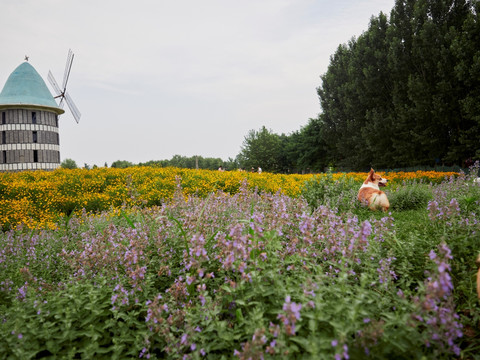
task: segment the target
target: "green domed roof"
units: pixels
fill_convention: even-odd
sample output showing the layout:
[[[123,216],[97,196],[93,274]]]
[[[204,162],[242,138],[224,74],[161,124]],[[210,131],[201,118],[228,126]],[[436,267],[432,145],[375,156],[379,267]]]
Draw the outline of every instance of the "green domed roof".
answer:
[[[46,108],[59,114],[65,113],[63,109],[59,108],[57,104],[42,78],[34,68],[34,67],[27,62],[24,62],[15,69],[8,78],[2,91],[0,94],[0,108],[5,108],[15,106],[21,106]]]

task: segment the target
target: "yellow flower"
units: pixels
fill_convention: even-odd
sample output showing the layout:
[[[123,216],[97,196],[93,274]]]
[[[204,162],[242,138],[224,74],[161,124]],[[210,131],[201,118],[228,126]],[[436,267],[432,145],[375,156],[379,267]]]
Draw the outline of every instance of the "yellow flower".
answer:
[[[45,171],[6,173],[0,173],[0,225],[4,228],[13,228],[21,224],[31,228],[55,228],[55,220],[71,213],[81,214],[84,208],[91,213],[108,210],[113,215],[123,206],[149,206],[158,205],[173,198],[179,179],[185,199],[192,195],[203,196],[219,191],[229,194],[238,193],[242,182],[247,181],[249,188],[273,193],[279,192],[292,197],[300,196],[302,187],[306,180],[311,179],[313,175],[257,173],[234,171],[218,172],[220,171],[173,168],[133,167],[128,169],[102,168],[89,170],[83,169],[60,169],[50,172]],[[459,175],[452,172],[416,171],[418,172],[400,172],[380,173],[390,181],[400,183],[404,181],[421,180],[430,182],[440,182],[447,177]],[[363,182],[368,173],[341,173],[331,175],[334,181],[343,176],[351,177],[357,182]],[[326,176],[326,174],[316,174],[316,176]]]

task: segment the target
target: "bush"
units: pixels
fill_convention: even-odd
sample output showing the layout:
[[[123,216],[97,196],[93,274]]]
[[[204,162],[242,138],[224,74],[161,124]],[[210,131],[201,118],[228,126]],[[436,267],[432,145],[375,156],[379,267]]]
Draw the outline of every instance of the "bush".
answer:
[[[9,310],[10,315],[6,320],[6,326],[0,328],[0,354],[10,354],[23,359],[52,357],[65,358],[114,358],[137,357],[143,346],[143,340],[148,332],[147,325],[140,315],[138,307],[134,307],[128,311],[115,311],[111,305],[112,290],[107,286],[107,280],[100,279],[101,284],[94,284],[82,281],[67,283],[63,289],[56,292],[49,292],[44,296],[34,294],[32,289],[24,299],[15,299]]]
[[[75,161],[71,159],[65,159],[61,164],[61,168],[68,169],[77,169],[77,165]]]
[[[314,209],[320,206],[329,206],[336,209],[341,212],[347,211],[355,207],[358,189],[361,186],[351,177],[343,176],[334,181],[332,174],[328,174],[324,176],[314,176],[311,180],[306,181],[301,191],[301,194],[307,202],[311,209]]]
[[[390,203],[392,210],[400,211],[407,210],[413,210],[421,208],[426,206],[433,196],[432,191],[429,185],[423,184],[415,184],[406,185],[398,187],[395,191],[387,193]]]

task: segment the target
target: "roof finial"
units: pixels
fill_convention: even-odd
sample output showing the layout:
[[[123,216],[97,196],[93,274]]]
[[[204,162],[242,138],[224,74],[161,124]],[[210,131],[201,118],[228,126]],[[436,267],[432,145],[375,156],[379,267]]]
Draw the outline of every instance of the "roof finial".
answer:
[[[29,56],[25,55],[25,61],[28,61],[29,60]]]

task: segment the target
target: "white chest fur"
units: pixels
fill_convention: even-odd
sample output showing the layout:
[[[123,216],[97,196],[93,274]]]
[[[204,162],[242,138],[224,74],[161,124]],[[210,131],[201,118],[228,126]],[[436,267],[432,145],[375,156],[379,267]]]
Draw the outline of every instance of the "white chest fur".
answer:
[[[373,183],[370,182],[366,184],[365,183],[363,184],[362,185],[360,189],[365,188],[372,188],[378,190],[379,190],[379,186]]]

